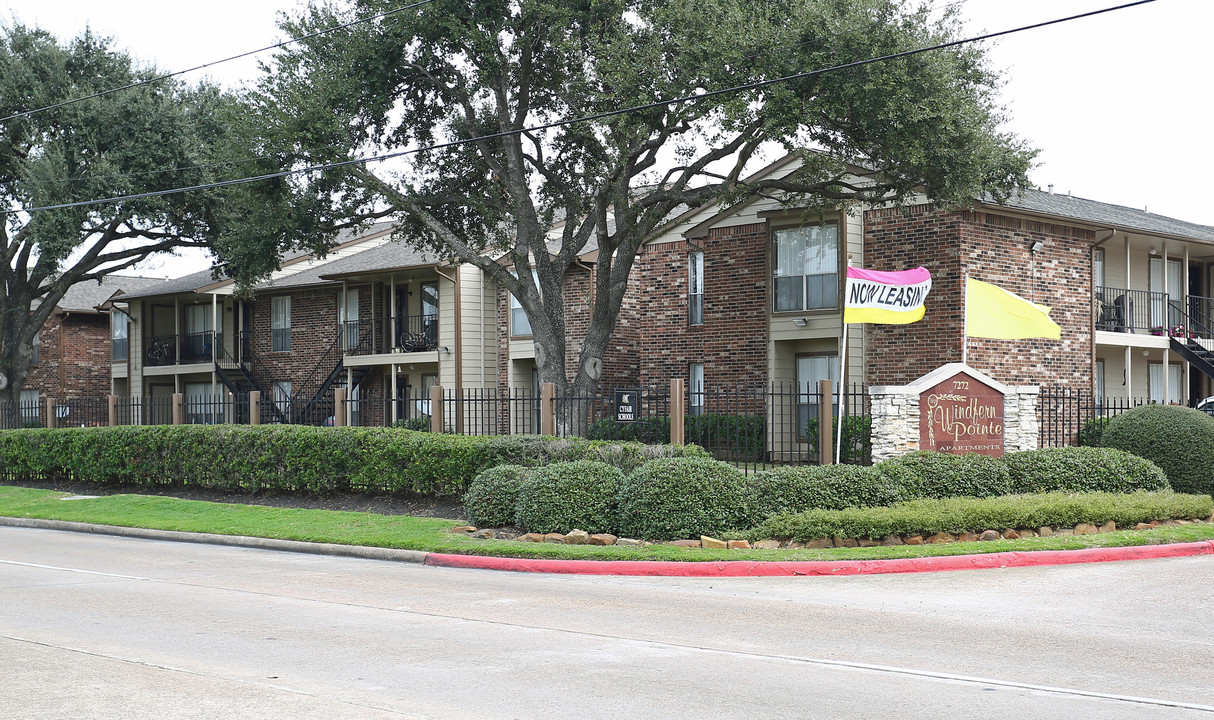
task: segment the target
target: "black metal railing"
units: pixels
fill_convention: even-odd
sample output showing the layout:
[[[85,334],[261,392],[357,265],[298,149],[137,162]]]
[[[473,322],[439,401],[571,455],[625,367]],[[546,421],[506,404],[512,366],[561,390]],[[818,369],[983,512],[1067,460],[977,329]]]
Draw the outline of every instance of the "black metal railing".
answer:
[[[222,334],[210,331],[177,335],[149,336],[144,338],[144,361],[147,366],[163,366],[179,364],[191,364],[211,362],[215,358],[214,347],[222,347]]]
[[[1101,331],[1131,333],[1147,333],[1170,324],[1168,296],[1163,293],[1101,286],[1095,288],[1096,329]]]
[[[1040,391],[1037,408],[1040,447],[1091,446],[1098,445],[1105,423],[1110,419],[1130,409],[1150,403],[1149,399],[1141,398],[1096,396],[1091,390],[1079,390],[1063,386],[1043,386]]]
[[[418,352],[434,350],[438,347],[438,315],[419,315],[414,316],[391,318],[374,318],[341,323],[346,340],[344,344],[345,355],[380,354],[390,352]]]
[[[0,401],[0,429],[11,429],[45,427],[46,423],[45,403],[41,400],[24,400],[26,401],[8,402]]]

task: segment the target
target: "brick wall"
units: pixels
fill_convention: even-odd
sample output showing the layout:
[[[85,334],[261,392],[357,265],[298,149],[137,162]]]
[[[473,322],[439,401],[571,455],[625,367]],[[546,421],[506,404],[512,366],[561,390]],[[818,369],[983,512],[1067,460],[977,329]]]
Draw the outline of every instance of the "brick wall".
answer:
[[[904,270],[923,264],[932,274],[933,284],[924,319],[911,325],[865,325],[868,359],[865,382],[877,385],[903,385],[946,363],[961,361],[964,273],[1053,308],[1051,316],[1062,328],[1062,341],[1038,339],[1008,340],[969,338],[968,363],[999,381],[1011,384],[1059,384],[1079,388],[1090,388],[1092,359],[1090,246],[1095,234],[1088,230],[1015,217],[991,211],[938,212],[925,205],[911,208],[869,211],[865,217],[865,268],[877,270]],[[1046,245],[1035,257],[1029,248],[1038,239]]]
[[[110,392],[110,359],[111,353],[109,315],[92,314],[69,314],[53,313],[40,331],[39,363],[30,368],[23,390],[38,390],[42,397],[53,396],[59,398],[99,398]]]
[[[758,223],[710,230],[709,237],[696,241],[695,246],[682,242],[647,246],[638,264],[639,280],[628,290],[636,309],[636,342],[640,385],[667,383],[670,378],[687,378],[690,363],[704,363],[705,382],[719,384],[766,383],[768,363],[767,224]],[[704,324],[689,326],[688,285],[688,254],[696,250],[704,251]]]
[[[290,350],[286,352],[272,352],[271,317],[271,294],[258,295],[252,306],[252,349],[276,381],[291,381],[294,390],[298,390],[301,384],[311,373],[333,342],[338,326],[338,307],[340,289],[300,290],[291,293],[291,333]],[[360,318],[370,317],[370,296],[364,287],[360,292]],[[332,368],[327,367],[320,371],[322,380]],[[272,388],[266,387],[266,392],[272,392]]]

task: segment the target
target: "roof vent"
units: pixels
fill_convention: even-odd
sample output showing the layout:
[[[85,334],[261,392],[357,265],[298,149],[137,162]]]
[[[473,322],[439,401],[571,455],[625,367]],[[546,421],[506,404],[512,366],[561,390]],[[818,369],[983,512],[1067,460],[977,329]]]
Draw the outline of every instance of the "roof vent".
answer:
[[[1047,192],[1051,195],[1055,194],[1054,193],[1054,185],[1050,183],[1047,187]]]

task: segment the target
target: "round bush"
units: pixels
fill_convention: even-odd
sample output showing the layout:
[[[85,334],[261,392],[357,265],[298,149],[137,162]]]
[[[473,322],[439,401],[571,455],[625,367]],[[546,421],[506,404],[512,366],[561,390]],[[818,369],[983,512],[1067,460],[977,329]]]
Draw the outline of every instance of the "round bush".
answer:
[[[532,470],[529,476],[521,483],[515,508],[515,525],[530,532],[568,532],[576,528],[591,533],[609,532],[614,528],[615,500],[624,477],[621,471],[604,463],[589,461],[577,461],[564,463],[555,463]]]
[[[1012,453],[1004,456],[1003,460],[1008,469],[1012,493],[1069,492],[1100,492],[1125,493],[1140,490],[1158,491],[1170,489],[1167,478],[1161,469],[1150,461],[1127,452],[1110,448],[1082,447],[1057,447]]]
[[[879,463],[875,467],[900,489],[906,499],[964,497],[992,497],[1011,493],[1007,467],[997,458],[974,454],[957,455],[932,451],[916,451]]]
[[[653,540],[668,540],[697,538],[701,535],[715,536],[750,527],[757,519],[754,490],[743,473],[730,465],[708,458],[668,458],[647,462],[627,476],[621,487],[619,497],[619,534],[629,537]]]
[[[813,509],[839,510],[850,507],[890,506],[902,499],[901,489],[885,475],[871,467],[852,465],[830,465],[826,466],[792,466],[778,468],[759,473],[755,479],[758,507],[763,517],[779,513],[798,513]]]
[[[516,509],[516,503],[522,483],[531,473],[532,469],[516,465],[501,465],[483,471],[474,478],[464,498],[464,508],[469,521],[478,526],[499,527],[514,524]]]
[[[1181,493],[1214,494],[1214,418],[1194,409],[1168,405],[1148,405],[1132,409],[1110,420],[1101,437],[1102,446],[1126,451],[1151,461],[1163,470],[1173,490]]]

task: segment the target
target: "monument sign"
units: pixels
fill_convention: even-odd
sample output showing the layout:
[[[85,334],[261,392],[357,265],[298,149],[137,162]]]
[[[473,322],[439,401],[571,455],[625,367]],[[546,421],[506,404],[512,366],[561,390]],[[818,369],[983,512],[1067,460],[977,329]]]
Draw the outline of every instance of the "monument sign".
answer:
[[[1004,393],[962,370],[921,392],[919,398],[920,424],[920,448],[957,454],[974,453],[998,457],[1004,454]]]

